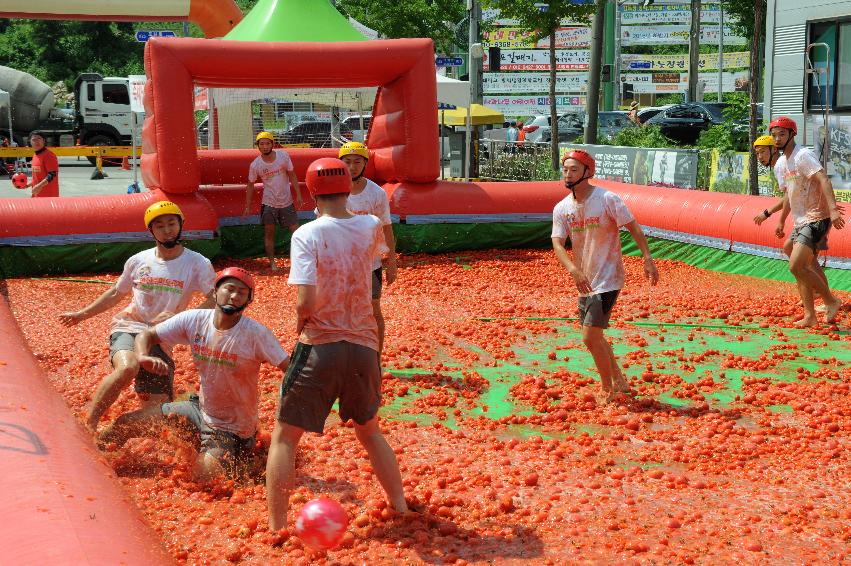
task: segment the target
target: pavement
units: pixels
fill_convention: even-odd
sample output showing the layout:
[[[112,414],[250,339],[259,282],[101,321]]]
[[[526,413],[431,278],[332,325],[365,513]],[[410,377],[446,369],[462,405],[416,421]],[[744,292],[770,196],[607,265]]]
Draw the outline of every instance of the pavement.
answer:
[[[128,186],[133,182],[133,170],[124,170],[116,166],[102,168],[106,177],[100,180],[90,180],[95,167],[89,163],[87,159],[82,157],[59,157],[59,168],[60,196],[76,196],[126,194]],[[0,198],[30,198],[30,190],[18,190],[13,187],[7,176],[0,176]],[[144,191],[145,187],[141,180],[141,173],[139,170],[138,175],[140,189]]]

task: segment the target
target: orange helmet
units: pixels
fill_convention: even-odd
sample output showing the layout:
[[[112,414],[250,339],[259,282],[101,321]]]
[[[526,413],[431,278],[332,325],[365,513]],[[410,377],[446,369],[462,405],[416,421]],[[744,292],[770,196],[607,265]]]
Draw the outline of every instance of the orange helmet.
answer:
[[[316,196],[351,192],[352,182],[348,167],[344,162],[339,159],[333,158],[321,158],[311,163],[308,167],[305,180],[311,195]]]
[[[567,152],[562,159],[562,166],[567,159],[575,159],[584,165],[589,176],[589,177],[593,177],[595,172],[595,160],[593,156],[584,150],[578,149],[574,149]]]
[[[768,131],[771,132],[772,128],[779,127],[789,130],[793,135],[797,135],[797,126],[794,120],[788,117],[784,116],[779,117],[774,119],[769,125]]]

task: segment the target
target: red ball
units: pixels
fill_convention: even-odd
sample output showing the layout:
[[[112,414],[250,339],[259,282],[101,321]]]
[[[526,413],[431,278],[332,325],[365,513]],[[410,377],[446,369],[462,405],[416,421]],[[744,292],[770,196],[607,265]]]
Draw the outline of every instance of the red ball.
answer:
[[[348,522],[348,518],[344,509],[337,501],[325,497],[321,497],[307,502],[302,508],[295,524],[295,531],[298,537],[307,545],[315,549],[323,550],[333,548],[339,543],[345,532]]]
[[[28,183],[28,178],[26,174],[18,172],[12,175],[11,179],[13,184],[15,188],[22,189],[26,188]]]

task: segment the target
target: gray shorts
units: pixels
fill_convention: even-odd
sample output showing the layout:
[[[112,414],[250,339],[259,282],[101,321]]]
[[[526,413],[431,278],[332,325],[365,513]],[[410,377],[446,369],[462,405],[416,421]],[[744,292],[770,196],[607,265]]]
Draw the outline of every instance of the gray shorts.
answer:
[[[830,217],[819,221],[807,224],[800,227],[795,227],[790,235],[789,240],[793,243],[799,243],[811,248],[814,253],[828,249],[827,241],[827,237],[831,227]]]
[[[608,328],[611,312],[616,302],[620,290],[615,290],[593,295],[579,297],[579,319],[582,325],[601,328]]]
[[[241,462],[245,461],[251,456],[255,442],[255,437],[242,438],[235,434],[210,427],[204,420],[200,405],[198,396],[193,394],[188,400],[163,404],[161,408],[163,416],[180,421],[177,425],[200,436],[201,453],[208,453],[217,459],[227,469]]]
[[[383,286],[383,268],[379,267],[372,272],[372,299],[375,300],[380,299],[381,297]]]
[[[169,369],[168,375],[157,375],[149,372],[141,367],[135,379],[134,389],[137,393],[158,394],[166,394],[169,400],[173,399],[173,379],[175,366],[173,361],[167,353],[157,344],[151,348],[150,355],[161,359],[168,365]],[[118,351],[134,351],[136,333],[116,332],[110,335],[110,362]]]
[[[335,401],[339,399],[340,418],[345,422],[351,419],[360,424],[365,424],[377,415],[381,399],[381,375],[377,352],[370,348],[344,341],[319,345],[309,345],[298,342],[291,358],[281,386],[277,417],[279,421],[313,432],[322,433],[326,419]]]
[[[279,225],[288,227],[298,224],[298,216],[294,204],[283,208],[277,208],[263,204],[261,207],[261,223],[264,225]]]

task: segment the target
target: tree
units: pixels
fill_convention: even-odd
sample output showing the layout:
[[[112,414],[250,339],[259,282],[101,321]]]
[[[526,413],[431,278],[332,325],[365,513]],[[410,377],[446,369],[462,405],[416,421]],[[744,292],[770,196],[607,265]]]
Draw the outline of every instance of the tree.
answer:
[[[344,14],[377,31],[386,38],[431,38],[435,43],[435,50],[440,53],[450,53],[456,41],[456,32],[454,24],[465,17],[465,2],[461,0],[407,0],[399,2],[384,0],[338,0],[335,4]]]
[[[557,114],[555,94],[556,80],[556,31],[559,27],[562,19],[577,21],[587,20],[596,7],[593,3],[562,0],[482,0],[485,7],[499,9],[503,18],[512,18],[518,20],[520,27],[531,33],[534,41],[549,37],[550,64],[549,89],[550,118],[552,135],[551,144],[552,166],[555,171],[559,168]],[[599,92],[587,92],[588,97],[599,96]]]
[[[121,76],[144,73],[143,62],[144,44],[136,42],[132,23],[72,21],[23,20],[4,20],[0,21],[0,65],[8,66],[31,74],[48,84],[63,81],[69,88],[81,72],[99,72],[105,75]]]

